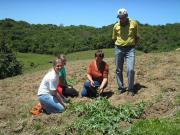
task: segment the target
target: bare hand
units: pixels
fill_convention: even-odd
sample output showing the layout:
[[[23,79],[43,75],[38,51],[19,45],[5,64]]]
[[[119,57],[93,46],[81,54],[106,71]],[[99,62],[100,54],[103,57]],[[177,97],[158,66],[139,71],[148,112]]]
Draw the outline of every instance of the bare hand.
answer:
[[[65,104],[63,105],[65,110],[69,107],[67,106],[69,105]]]
[[[99,88],[98,90],[100,95],[101,94],[102,94],[104,89],[103,88]]]
[[[94,81],[91,81],[90,83],[92,87],[96,87],[94,85]]]

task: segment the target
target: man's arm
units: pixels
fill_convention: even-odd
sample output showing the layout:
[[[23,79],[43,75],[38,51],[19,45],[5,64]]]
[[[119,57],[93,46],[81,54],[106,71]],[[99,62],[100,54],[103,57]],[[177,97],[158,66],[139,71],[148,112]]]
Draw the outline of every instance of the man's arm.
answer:
[[[137,21],[136,24],[136,30],[135,41],[135,45],[138,45],[140,38],[139,30]]]
[[[117,37],[117,33],[116,32],[115,25],[113,28],[112,36],[112,40],[115,41],[116,41]]]

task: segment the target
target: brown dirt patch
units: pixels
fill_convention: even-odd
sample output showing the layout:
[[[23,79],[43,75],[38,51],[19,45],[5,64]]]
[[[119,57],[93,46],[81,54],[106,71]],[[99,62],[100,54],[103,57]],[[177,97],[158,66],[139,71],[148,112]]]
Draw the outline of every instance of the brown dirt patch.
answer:
[[[105,91],[109,99],[113,105],[117,105],[131,102],[132,103],[137,103],[141,101],[150,102],[153,104],[146,108],[144,117],[147,118],[162,117],[160,116],[168,115],[174,107],[173,104],[176,99],[176,95],[180,92],[180,54],[179,52],[174,52],[173,55],[170,51],[169,53],[151,54],[143,54],[136,57],[136,65],[135,72],[136,70],[135,78],[136,78],[135,82],[137,86],[137,93],[134,97],[128,96],[126,92],[121,95],[117,94],[117,85],[115,75],[115,71],[114,58],[109,58],[104,60],[110,65],[109,84]],[[29,112],[33,105],[38,102],[37,95],[36,97],[38,87],[40,82],[44,75],[48,71],[39,71],[30,74],[30,73],[2,80],[0,80],[0,129],[6,129],[8,132],[12,122],[20,121],[23,117],[26,121],[27,126],[31,115]],[[74,80],[74,86],[80,93],[82,89],[83,84],[86,79],[86,68],[90,60],[80,60],[73,62],[68,62],[67,67],[68,75],[68,79]],[[74,98],[72,102],[91,102],[92,99],[86,98],[82,98],[79,96],[78,98]],[[50,118],[44,118],[48,116],[43,116],[43,119],[41,122],[45,122],[50,121],[50,123],[54,123],[54,117]],[[125,70],[124,72],[124,82],[127,87],[127,80]],[[20,131],[24,127],[19,127]],[[60,123],[63,121],[57,121]]]

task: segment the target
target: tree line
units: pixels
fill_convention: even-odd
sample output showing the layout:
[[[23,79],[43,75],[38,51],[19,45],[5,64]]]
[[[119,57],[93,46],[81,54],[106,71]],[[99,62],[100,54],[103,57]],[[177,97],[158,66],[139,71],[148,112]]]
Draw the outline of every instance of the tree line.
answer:
[[[114,48],[114,43],[111,38],[112,36],[112,31],[114,24],[113,24],[99,28],[92,27],[83,25],[75,26],[74,25],[68,26],[59,25],[59,26],[51,24],[31,24],[27,22],[23,21],[16,21],[12,19],[6,18],[8,19],[0,20],[0,69],[1,73],[0,74],[0,79],[19,74],[22,72],[22,65],[17,61],[15,56],[13,52],[20,52],[25,53],[32,52],[30,53],[49,54],[54,54],[54,55],[62,53],[66,54],[69,53],[88,50],[92,50],[106,48]],[[146,24],[142,24],[138,22],[139,24],[140,42],[136,49],[146,53],[150,52],[154,52],[169,51],[177,49],[175,48],[180,48],[180,23],[161,25],[154,26]]]
[[[68,26],[58,25],[60,26],[49,24],[30,24],[24,21],[17,21],[9,19],[0,20],[0,33],[4,33],[6,41],[10,48],[16,51],[21,52],[28,52],[44,54],[50,54],[65,53],[65,54],[79,51],[92,50],[102,48],[114,48],[114,43],[111,39],[112,35],[113,24],[106,26],[101,27],[103,28],[98,28],[82,25],[76,26],[70,25],[72,26]],[[139,45],[137,49],[145,52],[160,51],[169,51],[180,47],[180,23],[153,26],[146,24],[139,24],[139,31],[141,38]]]

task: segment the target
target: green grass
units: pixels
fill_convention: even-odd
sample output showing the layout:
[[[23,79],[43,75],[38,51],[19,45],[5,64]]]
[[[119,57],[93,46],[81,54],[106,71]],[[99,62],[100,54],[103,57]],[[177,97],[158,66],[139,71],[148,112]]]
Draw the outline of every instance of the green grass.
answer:
[[[47,69],[51,67],[51,64],[49,64],[49,60],[50,61],[54,60],[55,56],[51,55],[38,54],[28,53],[16,53],[16,56],[19,61],[23,64],[23,73],[29,72],[33,72],[35,71]],[[67,55],[67,60],[70,61],[82,60],[93,59],[95,54],[96,50],[88,50],[90,51],[85,51],[72,53]],[[110,58],[114,57],[114,48],[112,49],[103,49],[105,56],[105,58]],[[137,55],[143,54],[142,53],[142,52],[137,51]]]
[[[17,53],[16,56],[19,61],[23,64],[23,73],[37,71],[37,70],[46,69],[51,67],[51,64],[48,62],[51,61],[54,59],[54,56],[50,55],[35,54],[29,53]]]
[[[95,54],[96,50],[88,50],[90,51],[85,51],[72,53],[67,55],[67,59],[70,61],[80,60],[93,59]],[[112,49],[103,49],[103,53],[104,51],[105,58],[110,58],[114,57],[115,53],[114,55],[114,48],[110,48]],[[137,51],[136,50],[137,55],[140,55],[144,52]]]
[[[180,94],[179,92],[176,96],[175,104],[176,106],[180,106]]]
[[[90,51],[85,51],[72,53],[67,55],[67,59],[70,61],[80,60],[93,59],[95,54],[96,50],[88,50]],[[105,58],[106,58],[114,57],[114,49],[103,49],[104,55],[105,53]]]
[[[139,122],[135,124],[131,127],[130,132],[129,134],[132,135],[178,135],[176,134],[180,133],[180,113],[177,113],[176,116],[166,119],[156,119],[142,120]]]

